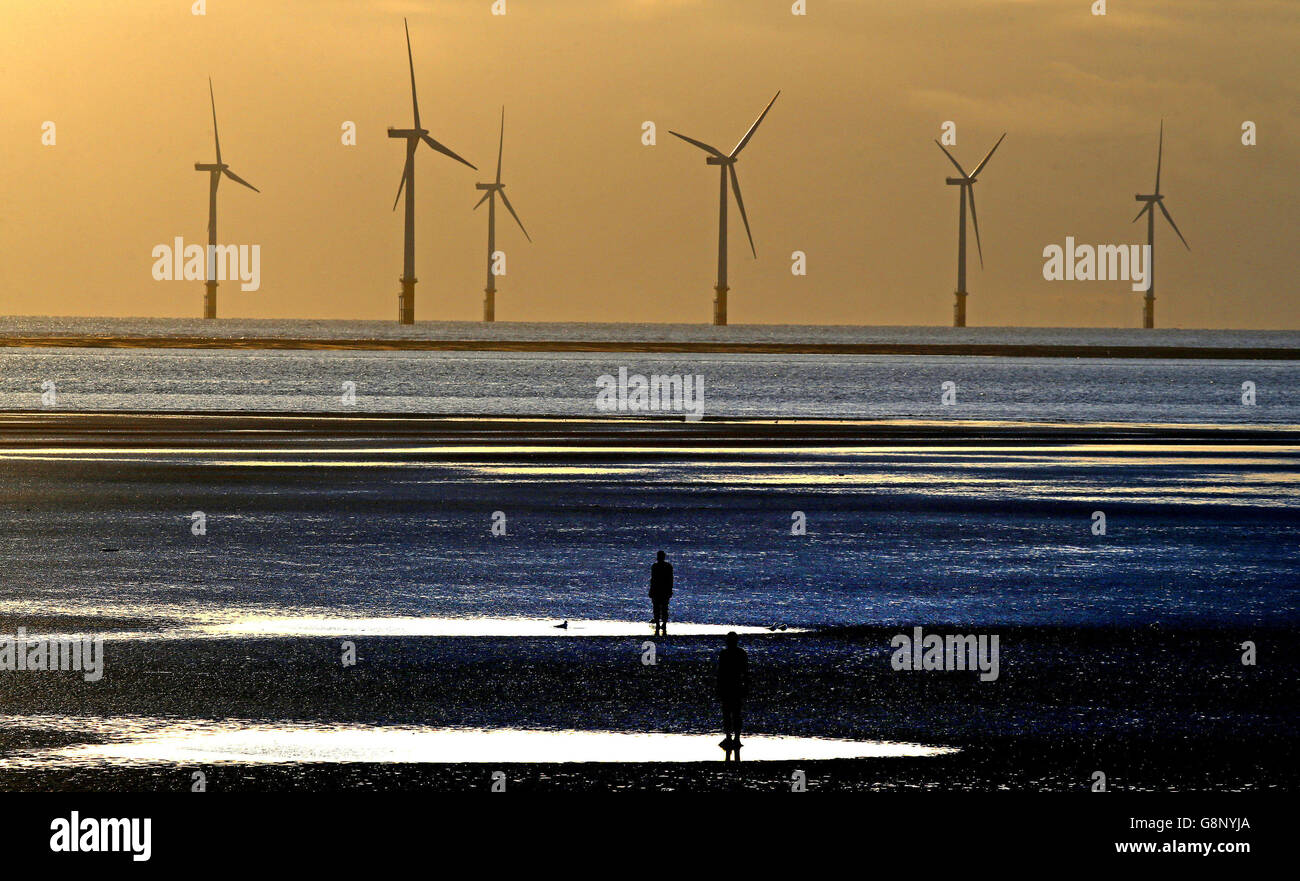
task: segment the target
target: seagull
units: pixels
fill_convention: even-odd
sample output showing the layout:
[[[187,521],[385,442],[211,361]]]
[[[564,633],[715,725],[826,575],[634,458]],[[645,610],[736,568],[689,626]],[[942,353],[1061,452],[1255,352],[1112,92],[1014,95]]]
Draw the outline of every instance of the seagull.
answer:
[[[554,629],[567,629],[569,624],[567,619],[560,624],[554,625]]]

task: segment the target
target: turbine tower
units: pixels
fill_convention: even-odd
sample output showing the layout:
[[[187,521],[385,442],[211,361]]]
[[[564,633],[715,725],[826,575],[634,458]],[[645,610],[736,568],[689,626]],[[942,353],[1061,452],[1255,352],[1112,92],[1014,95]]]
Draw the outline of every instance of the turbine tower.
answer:
[[[1133,220],[1135,222],[1147,213],[1148,250],[1149,248],[1148,279],[1150,283],[1145,297],[1143,325],[1144,329],[1154,329],[1154,323],[1155,278],[1154,267],[1154,215],[1153,206],[1157,206],[1182,241],[1186,248],[1190,248],[1163,202],[1164,197],[1160,192],[1160,180],[1163,146],[1163,119],[1161,123],[1154,193],[1149,195],[1135,194],[1135,200],[1147,203]]]
[[[411,325],[414,321],[414,287],[417,280],[414,271],[414,231],[415,211],[414,200],[415,178],[415,152],[421,140],[433,149],[472,168],[476,167],[429,136],[429,132],[421,126],[409,34],[409,28],[404,18],[410,71],[414,124],[410,129],[388,128],[388,137],[406,139],[406,160],[393,211],[405,190],[405,220],[403,272],[399,299],[398,322]]]
[[[493,271],[493,265],[495,250],[495,202],[497,194],[530,243],[531,239],[504,192],[504,185],[501,181],[501,174],[504,128],[504,106],[501,115],[501,129],[499,143],[498,161],[495,182],[491,183],[476,183],[476,189],[486,191],[474,208],[476,210],[485,200],[489,203],[488,221],[487,284],[485,288],[484,313],[484,322],[491,322],[495,321],[495,275]]]
[[[220,147],[212,83],[209,77],[210,97],[213,117],[216,163],[195,163],[195,169],[208,172],[210,176],[208,239],[204,307],[204,319],[216,319],[216,289],[218,285],[216,278],[217,210],[217,191],[220,180],[223,174],[238,183],[260,193],[258,189],[231,171],[228,165],[223,162]]]
[[[958,178],[950,177],[946,179],[946,184],[960,187],[959,229],[958,244],[958,277],[954,308],[954,327],[966,327],[966,321],[966,218],[966,208],[968,201],[976,238],[981,268],[983,267],[982,254],[973,186],[991,157],[1006,136],[1005,132],[972,173],[968,174],[946,148],[937,139],[935,142],[961,174]]]
[[[717,282],[715,288],[713,324],[724,327],[727,323],[727,214],[728,203],[727,188],[729,179],[747,234],[753,255],[756,259],[756,253],[735,169],[735,165],[740,153],[752,137],[779,95],[779,90],[774,97],[731,152],[727,155],[707,144],[674,131],[670,133],[710,154],[706,159],[706,164],[720,166],[720,189],[718,264]]]

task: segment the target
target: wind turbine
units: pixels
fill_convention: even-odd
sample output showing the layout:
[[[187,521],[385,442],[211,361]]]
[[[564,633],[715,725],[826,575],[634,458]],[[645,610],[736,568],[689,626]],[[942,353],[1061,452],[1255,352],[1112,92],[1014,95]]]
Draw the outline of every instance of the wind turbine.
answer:
[[[935,142],[961,174],[958,178],[950,177],[946,179],[946,184],[960,187],[960,203],[958,249],[958,277],[954,308],[954,327],[966,327],[966,207],[969,199],[971,216],[976,238],[981,268],[983,267],[982,254],[973,186],[977,181],[978,176],[1007,135],[1005,132],[972,173],[968,174],[937,138]]]
[[[405,189],[405,206],[404,261],[399,300],[399,323],[411,325],[414,321],[414,287],[417,280],[414,273],[414,232],[415,210],[414,204],[415,172],[414,156],[418,145],[422,141],[434,150],[475,169],[472,164],[429,136],[429,132],[421,126],[409,34],[409,27],[404,18],[410,71],[414,124],[410,129],[388,128],[388,137],[406,139],[406,158],[404,170],[393,208],[394,211]]]
[[[1147,271],[1150,284],[1146,292],[1144,307],[1144,329],[1154,329],[1154,261],[1154,215],[1153,206],[1157,206],[1189,251],[1190,248],[1163,202],[1164,197],[1160,192],[1160,180],[1163,146],[1163,119],[1160,126],[1160,135],[1154,193],[1149,195],[1135,194],[1135,200],[1147,203],[1133,220],[1135,222],[1147,213],[1148,248],[1149,260]]]
[[[495,201],[498,194],[509,212],[516,221],[527,240],[531,243],[531,239],[504,192],[504,185],[501,181],[501,172],[504,130],[504,106],[501,115],[501,128],[496,176],[493,183],[476,183],[476,189],[486,191],[475,207],[475,211],[485,201],[489,203],[488,222],[488,252],[487,285],[485,289],[484,314],[484,322],[493,322],[495,318],[495,276],[493,268],[495,249]]]
[[[216,319],[216,289],[218,285],[216,278],[217,210],[217,191],[220,180],[223,174],[238,183],[260,193],[258,189],[231,171],[228,165],[222,161],[215,109],[215,102],[211,80],[209,77],[210,97],[212,108],[216,157],[216,163],[195,163],[195,170],[210,172],[210,183],[207,264],[205,287],[204,319]]]
[[[727,324],[727,219],[728,198],[727,193],[728,177],[744,224],[755,260],[756,253],[738,182],[735,166],[740,153],[750,140],[779,95],[779,90],[774,97],[731,152],[727,155],[707,144],[674,131],[670,133],[710,154],[706,159],[706,164],[720,166],[720,188],[718,270],[715,292],[713,325],[723,326]]]

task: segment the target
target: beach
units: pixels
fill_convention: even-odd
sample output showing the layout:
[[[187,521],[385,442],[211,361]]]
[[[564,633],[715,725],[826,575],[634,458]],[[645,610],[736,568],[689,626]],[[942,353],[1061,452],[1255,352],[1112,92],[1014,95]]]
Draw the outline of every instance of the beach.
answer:
[[[1115,791],[1293,791],[1297,782],[1293,738],[1296,666],[1282,650],[1296,639],[1296,628],[1233,632],[1004,628],[1004,671],[993,689],[962,673],[899,675],[888,667],[888,629],[830,635],[757,637],[746,642],[756,674],[747,723],[757,733],[918,743],[955,749],[939,756],[835,760],[758,761],[723,767],[717,747],[689,762],[641,762],[628,753],[604,760],[545,763],[520,753],[514,762],[445,764],[430,755],[411,762],[301,761],[294,757],[303,730],[348,728],[353,746],[362,751],[377,731],[426,726],[440,730],[508,725],[525,730],[708,732],[717,725],[708,687],[718,640],[683,637],[658,640],[662,660],[652,668],[639,664],[641,639],[431,639],[357,638],[358,666],[340,667],[337,641],[269,639],[108,643],[108,676],[95,685],[70,674],[28,679],[8,694],[0,769],[0,786],[7,790],[187,791],[194,771],[203,771],[212,791],[487,790],[493,770],[504,772],[510,789],[543,791],[788,789],[793,771],[804,771],[810,791],[1088,791],[1098,770]],[[274,745],[257,757],[205,753],[202,724],[230,732],[269,727]],[[158,730],[135,737],[146,747],[129,761],[99,759],[93,745],[132,741],[102,719],[152,720]],[[1245,635],[1255,638],[1276,658],[1256,670],[1242,669],[1233,642]],[[149,757],[157,731],[175,731],[192,756]],[[78,759],[51,760],[49,750],[90,745]]]
[[[1155,425],[825,420],[523,419],[394,415],[7,413],[0,417],[6,595],[0,602],[0,633],[95,634],[104,638],[104,677],[91,683],[75,672],[8,672],[0,781],[4,789],[184,790],[201,769],[214,789],[480,789],[497,769],[522,790],[783,789],[802,770],[810,790],[1087,790],[1100,770],[1115,790],[1293,790],[1296,663],[1285,653],[1299,627],[1293,534],[1300,437],[1287,425]],[[796,758],[723,767],[713,746],[695,761],[638,762],[634,747],[618,739],[597,761],[537,762],[523,737],[497,764],[357,760],[384,737],[467,731],[715,734],[720,726],[710,678],[725,629],[741,628],[754,676],[745,727],[755,735],[802,739]],[[890,640],[918,626],[941,633],[997,635],[1002,659],[995,681],[967,671],[897,671]],[[672,618],[687,630],[654,640],[655,664],[643,662],[650,630],[644,579],[658,548],[678,567]],[[953,750],[932,755],[818,760],[832,740]],[[347,760],[316,762],[302,744],[342,736]],[[95,746],[128,750],[132,760],[96,758]],[[266,732],[253,759],[239,734]],[[1258,646],[1258,664],[1241,663],[1243,642]],[[1107,512],[1107,534],[1092,533],[1096,509]],[[806,534],[791,534],[793,511],[805,514]],[[494,513],[505,514],[505,534],[492,534]]]

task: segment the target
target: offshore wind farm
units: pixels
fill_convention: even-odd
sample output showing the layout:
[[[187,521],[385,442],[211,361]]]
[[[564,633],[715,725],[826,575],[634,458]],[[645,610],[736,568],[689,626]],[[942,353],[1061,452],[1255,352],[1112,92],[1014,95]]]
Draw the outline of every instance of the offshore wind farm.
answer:
[[[433,138],[421,124],[409,23],[404,20],[414,126],[409,129],[388,128],[388,138],[406,140],[406,157],[393,211],[405,196],[402,275],[397,314],[398,324],[411,325],[415,320],[415,253],[416,249],[415,158],[418,147],[422,144],[473,169],[477,167]],[[729,153],[690,136],[670,130],[671,135],[707,153],[706,164],[719,168],[719,208],[717,232],[717,270],[712,308],[712,324],[719,327],[728,325],[728,205],[734,197],[754,260],[758,255],[735,168],[740,155],[780,96],[778,91]],[[967,216],[968,206],[981,269],[984,263],[974,184],[1006,137],[1005,131],[970,173],[937,138],[935,143],[960,174],[946,179],[946,185],[959,187],[957,278],[953,307],[953,328],[967,327]],[[530,244],[532,240],[506,194],[501,175],[504,144],[505,112],[501,107],[495,180],[474,184],[483,194],[473,208],[488,204],[487,282],[484,289],[483,320],[486,324],[496,321],[496,286],[498,277],[505,274],[506,254],[496,249],[496,204],[498,197]],[[216,318],[217,256],[216,193],[222,175],[257,192],[261,192],[231,171],[221,158],[214,97],[209,79],[217,163],[195,163],[196,170],[210,172],[208,243],[203,316],[208,319]],[[1186,247],[1190,248],[1165,205],[1160,189],[1164,133],[1162,119],[1157,154],[1155,193],[1134,197],[1145,205],[1133,222],[1147,215],[1147,283],[1143,311],[1143,329],[1154,329],[1154,218],[1157,207]]]
[[[267,260],[265,284],[255,291],[221,291],[220,319],[364,320],[400,318],[404,310],[425,321],[482,320],[484,312],[483,222],[463,213],[464,188],[475,182],[441,159],[428,163],[409,225],[401,203],[409,176],[402,150],[398,209],[389,221],[381,195],[392,166],[392,141],[424,144],[413,127],[417,108],[429,137],[479,167],[499,144],[501,105],[510,110],[509,191],[538,246],[499,231],[510,272],[492,279],[519,296],[509,320],[680,323],[714,320],[688,279],[716,275],[717,251],[697,244],[722,232],[688,173],[674,129],[711,143],[713,124],[743,126],[756,82],[786,89],[745,155],[744,207],[752,258],[727,260],[728,324],[949,326],[955,306],[949,200],[925,187],[934,168],[921,143],[945,132],[943,146],[970,168],[1006,130],[1013,130],[1013,153],[999,150],[980,180],[998,177],[979,200],[977,260],[991,239],[969,323],[985,327],[1143,327],[1143,297],[1116,283],[1063,286],[1043,279],[1041,249],[1064,238],[1125,245],[1145,239],[1113,215],[1115,201],[1132,196],[1133,159],[1149,147],[1146,121],[1165,119],[1177,153],[1162,168],[1160,185],[1179,201],[1174,216],[1187,242],[1233,241],[1232,247],[1160,254],[1161,327],[1292,327],[1285,235],[1295,212],[1262,189],[1286,133],[1262,131],[1255,114],[1191,102],[1177,89],[1119,101],[1115,120],[1093,115],[1070,124],[1049,101],[1050,123],[965,108],[916,108],[879,100],[884,88],[854,71],[876,69],[870,59],[841,65],[851,86],[834,79],[829,58],[787,78],[760,52],[745,67],[729,43],[717,65],[742,75],[709,91],[680,86],[676,69],[640,81],[640,92],[595,79],[575,87],[522,36],[559,23],[510,17],[466,24],[460,32],[413,17],[357,17],[356,53],[344,65],[315,65],[308,79],[286,64],[287,81],[250,87],[247,71],[221,64],[218,32],[201,28],[201,55],[172,66],[154,107],[115,84],[119,124],[106,116],[114,101],[89,102],[96,89],[83,90],[58,134],[16,155],[12,181],[44,182],[49,199],[14,193],[34,222],[10,228],[10,313],[182,317],[204,315],[205,278],[185,292],[144,272],[153,243],[201,239],[174,168],[155,185],[129,193],[130,213],[79,238],[77,254],[56,258],[57,242],[36,234],[81,204],[103,218],[112,203],[126,201],[122,174],[71,184],[86,160],[85,125],[107,134],[100,146],[114,167],[134,175],[203,147],[212,110],[191,100],[208,73],[228,97],[219,110],[232,170],[265,191],[256,200],[220,193],[221,244],[256,242]],[[914,102],[939,91],[951,61],[930,69],[909,58],[899,66],[916,84]],[[1102,30],[1118,21],[1112,14],[1085,35],[1087,50],[1103,58],[1122,51]],[[132,156],[133,131],[185,132],[187,140],[152,141]],[[682,13],[661,13],[648,26],[676,41]],[[983,19],[963,9],[939,28],[946,32]],[[821,20],[870,20],[871,13],[844,10]],[[249,6],[235,4],[230,21],[259,20]],[[634,68],[617,58],[606,66],[624,81]],[[97,279],[94,286],[67,284],[61,271]],[[796,250],[806,256],[806,274],[790,272]],[[523,64],[514,75],[501,66],[501,52]],[[393,65],[402,47],[409,49],[405,72]],[[852,106],[837,103],[857,91],[867,100]],[[165,107],[177,126],[150,115]],[[1036,10],[1016,10],[1029,28]]]

